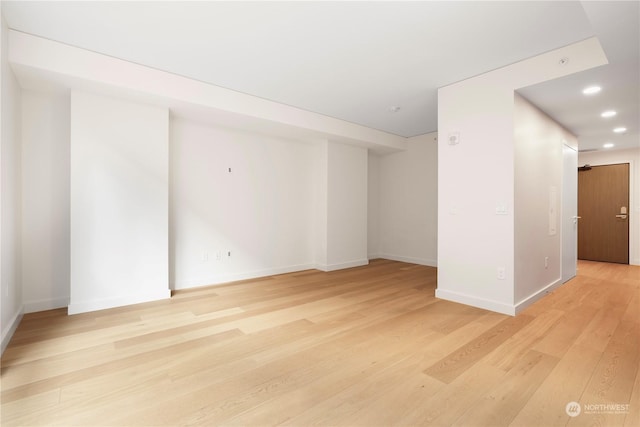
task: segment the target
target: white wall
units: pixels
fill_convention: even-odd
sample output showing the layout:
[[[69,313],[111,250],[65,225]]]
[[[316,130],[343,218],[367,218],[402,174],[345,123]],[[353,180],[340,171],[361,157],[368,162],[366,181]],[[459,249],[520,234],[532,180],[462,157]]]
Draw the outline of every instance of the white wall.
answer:
[[[315,194],[313,202],[313,230],[314,252],[314,263],[317,268],[321,268],[328,265],[328,261],[328,175],[329,171],[328,166],[328,150],[329,142],[325,140],[320,140],[314,146],[314,152],[315,161],[313,167],[315,179],[310,190]]]
[[[633,149],[606,151],[585,152],[578,154],[578,164],[581,166],[585,164],[596,165],[600,165],[626,163],[630,163],[630,195],[629,220],[629,242],[630,246],[629,253],[629,262],[633,265],[640,265],[640,160],[640,148]]]
[[[168,109],[75,91],[71,95],[71,152],[70,191],[71,238],[70,299],[69,310],[71,314],[169,297],[168,272]]]
[[[367,214],[368,154],[367,149],[333,142],[328,142],[327,223],[327,264],[318,267],[325,270],[334,270],[368,264],[367,249]]]
[[[172,117],[170,139],[171,189],[171,284],[176,289],[199,286],[310,268],[314,267],[314,197],[316,150],[314,145],[244,132],[214,127]]]
[[[514,105],[515,182],[514,217],[514,282],[515,286],[514,295],[516,306],[527,304],[547,290],[561,282],[561,211],[563,156],[563,143],[577,147],[577,138],[520,95],[515,94]],[[544,259],[548,258],[547,267]]]
[[[431,266],[437,266],[437,173],[438,169],[437,142],[437,132],[424,135],[409,138],[406,151],[381,156],[379,160],[379,240],[379,257]]]
[[[174,117],[170,124],[170,208],[169,278],[171,286],[177,289],[317,267],[328,270],[366,263],[368,186],[367,179],[367,150],[326,141],[319,143],[306,143],[206,125]],[[130,170],[120,171],[123,160],[111,143],[128,134],[122,130],[131,125],[121,115],[134,116],[132,111],[144,107],[119,99],[76,93],[72,112],[68,96],[25,90],[23,107],[24,183],[24,291],[27,311],[37,311],[67,305],[70,297],[70,281],[76,284],[96,282],[91,287],[74,286],[70,304],[70,313],[143,300],[143,296],[126,294],[116,286],[102,286],[104,278],[125,283],[132,267],[117,259],[121,246],[131,248],[133,243],[119,240],[112,221],[104,223],[101,215],[86,217],[87,201],[91,201],[93,212],[109,211],[124,197],[131,207],[130,191],[139,177]],[[82,242],[76,241],[73,258],[70,252],[69,203],[74,206],[74,233]],[[141,213],[130,209],[125,213],[111,212],[110,219],[120,221],[118,228]],[[100,241],[107,252],[99,255],[83,248]],[[70,165],[70,123],[73,123],[74,163]],[[140,162],[135,153],[127,152],[121,157]],[[70,264],[76,267],[76,279],[70,279]],[[70,201],[70,185],[76,190],[74,202]],[[109,118],[108,122],[91,123],[100,117]],[[110,170],[103,177],[95,176],[102,170]],[[137,141],[125,147],[129,150],[141,142]],[[76,178],[70,183],[70,166]],[[80,275],[87,276],[87,281],[79,282]],[[109,194],[117,199],[105,200]],[[108,193],[104,187],[112,184]]]
[[[512,315],[523,306],[516,306],[514,213],[515,203],[514,91],[520,88],[588,69],[606,63],[606,58],[597,40],[592,38],[439,89],[438,96],[438,125],[439,133],[438,166],[438,286],[435,294],[439,297]],[[558,58],[571,57],[570,61],[562,67],[558,66]],[[458,144],[450,145],[450,137],[458,136]]]
[[[169,209],[146,209],[158,193],[177,195],[172,205],[172,243],[165,255],[172,260],[170,276],[175,288],[311,267],[329,270],[367,264],[368,218],[368,160],[366,147],[383,152],[406,148],[405,138],[252,97],[29,35],[9,30],[12,66],[35,72],[38,76],[104,96],[75,95],[75,105],[67,106],[57,97],[34,92],[28,93],[23,128],[27,129],[25,167],[26,244],[23,270],[28,273],[25,290],[29,311],[57,307],[69,298],[69,312],[90,310],[166,296],[165,290],[131,289],[135,295],[126,292],[122,283],[141,282],[138,276],[145,267],[158,262],[163,244],[149,224],[168,214]],[[214,191],[235,209],[219,209],[212,215],[219,221],[237,224],[231,239],[209,246],[206,238],[193,234],[194,222],[176,201],[182,194],[208,192],[198,178],[185,171],[185,181],[195,180],[196,190],[175,191],[175,179],[162,190],[143,191],[154,183],[144,177],[159,170],[154,154],[138,153],[148,141],[124,143],[130,136],[150,134],[142,123],[156,120],[143,117],[153,104],[167,106],[179,115],[186,114],[212,126],[227,125],[245,129],[224,137],[236,166],[230,176],[212,175],[214,182],[231,180]],[[151,235],[150,239],[128,239],[122,230]],[[298,140],[293,142],[282,137],[262,137],[259,132],[283,135]],[[70,171],[65,169],[65,149],[70,151]],[[40,83],[26,76],[24,82],[41,88]],[[141,242],[158,240],[151,249]],[[65,193],[63,183],[68,178],[70,190]],[[122,201],[129,211],[117,211]],[[131,161],[138,162],[138,167],[126,168]],[[48,173],[56,176],[47,182]],[[7,66],[5,48],[3,67]],[[69,138],[72,145],[63,146]]]
[[[379,239],[380,233],[380,174],[379,170],[380,160],[380,156],[369,150],[368,157],[368,161],[367,206],[367,243],[368,249],[367,251],[369,260],[380,257],[380,243]]]
[[[508,313],[513,305],[513,271],[514,257],[513,214],[514,204],[513,89],[493,85],[490,81],[466,82],[439,90],[438,209],[438,288],[436,294],[440,297]],[[449,133],[459,133],[459,144],[447,145]],[[497,206],[502,206],[506,209],[507,215],[495,215]],[[497,268],[504,268],[504,279],[497,279]]]
[[[20,234],[21,226],[21,192],[20,111],[20,89],[7,60],[7,28],[4,18],[0,15],[1,30],[0,39],[1,79],[0,109],[1,113],[0,178],[0,256],[1,260],[0,271],[1,284],[0,291],[0,310],[1,350],[4,350],[20,321],[23,311],[20,267],[21,257],[21,238]]]
[[[171,126],[171,179],[170,250],[172,287],[178,289],[314,268],[332,270],[367,264],[368,153],[366,149],[327,141],[307,143],[217,127],[172,117]]]
[[[70,263],[69,230],[69,195],[70,187],[69,176],[70,100],[68,94],[57,95],[23,90],[22,96],[22,282],[25,313],[63,307],[69,304]]]

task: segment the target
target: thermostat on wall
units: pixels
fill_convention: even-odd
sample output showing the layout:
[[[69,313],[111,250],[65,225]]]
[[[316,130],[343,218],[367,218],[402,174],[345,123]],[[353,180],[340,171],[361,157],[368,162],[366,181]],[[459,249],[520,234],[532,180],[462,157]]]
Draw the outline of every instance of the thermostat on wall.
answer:
[[[460,133],[458,132],[450,132],[448,138],[448,144],[451,145],[457,145],[460,141]]]

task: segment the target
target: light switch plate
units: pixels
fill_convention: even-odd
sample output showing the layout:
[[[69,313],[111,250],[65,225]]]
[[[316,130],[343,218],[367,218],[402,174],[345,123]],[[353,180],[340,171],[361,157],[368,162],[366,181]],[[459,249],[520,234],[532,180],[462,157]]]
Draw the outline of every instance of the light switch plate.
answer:
[[[500,204],[496,206],[495,211],[496,215],[506,215],[508,214],[508,210],[507,206],[503,204]]]

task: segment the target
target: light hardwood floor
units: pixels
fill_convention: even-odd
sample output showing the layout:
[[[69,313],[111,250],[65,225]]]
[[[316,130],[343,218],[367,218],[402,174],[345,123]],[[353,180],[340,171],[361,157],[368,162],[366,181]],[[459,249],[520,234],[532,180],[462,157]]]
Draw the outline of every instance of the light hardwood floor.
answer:
[[[26,315],[3,356],[1,372],[1,425],[139,426],[148,425],[224,425],[255,426],[282,425],[383,426],[391,425],[524,426],[587,425],[640,426],[640,383],[638,372],[640,357],[640,267],[580,261],[579,275],[514,318],[434,298],[436,269],[380,259],[365,267],[330,273],[307,271],[176,293],[170,300],[71,316],[63,309]],[[570,401],[580,402],[582,413],[570,418],[564,409]],[[618,410],[597,405],[619,404]]]

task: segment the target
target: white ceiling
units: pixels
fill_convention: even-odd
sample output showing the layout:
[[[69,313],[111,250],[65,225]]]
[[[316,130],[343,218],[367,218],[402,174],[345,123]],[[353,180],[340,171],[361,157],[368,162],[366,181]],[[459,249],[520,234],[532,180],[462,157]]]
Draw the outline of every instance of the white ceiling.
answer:
[[[520,93],[579,136],[579,151],[603,150],[603,144],[609,142],[614,144],[614,149],[640,147],[640,3],[636,1],[630,2],[583,2],[583,6],[588,18],[606,53],[609,61],[607,65],[520,90]],[[581,89],[592,85],[602,86],[602,91],[596,95],[584,96]],[[604,110],[615,110],[618,114],[614,117],[605,119],[599,116]],[[626,134],[616,134],[611,131],[616,127],[627,127]]]
[[[638,146],[638,2],[563,2],[241,2],[2,2],[3,16],[13,29],[108,55],[406,137],[437,130],[437,88],[597,35],[600,39],[612,65],[520,91],[524,95],[585,139],[581,149],[592,143],[600,146],[604,137],[609,136],[612,122],[592,117],[603,108],[616,108],[629,130],[617,146]],[[580,91],[585,82],[602,82],[603,92],[586,103]],[[391,106],[400,106],[399,112],[390,111]]]

